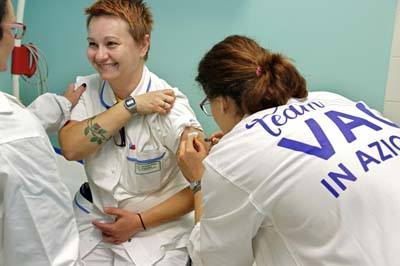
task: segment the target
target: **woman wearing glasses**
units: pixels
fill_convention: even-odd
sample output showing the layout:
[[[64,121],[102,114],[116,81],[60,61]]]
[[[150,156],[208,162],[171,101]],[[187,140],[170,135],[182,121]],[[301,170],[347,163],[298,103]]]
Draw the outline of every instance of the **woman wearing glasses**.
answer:
[[[53,149],[42,125],[49,129],[57,130],[69,116],[70,108],[77,103],[79,97],[83,91],[83,87],[76,89],[70,87],[65,95],[71,102],[64,98],[53,94],[46,94],[41,96],[27,109],[14,97],[0,91],[0,265],[41,266],[81,265],[79,257],[79,235],[70,201],[69,191],[61,181],[57,168]],[[14,39],[22,39],[25,29],[25,25],[16,23],[11,1],[0,0],[0,71],[7,71],[7,59],[14,45]],[[30,112],[34,112],[37,118]]]
[[[295,265],[397,265],[400,261],[399,245],[400,201],[400,128],[370,109],[362,102],[356,103],[336,94],[325,92],[307,92],[305,80],[287,58],[280,54],[273,53],[259,46],[254,40],[241,36],[230,36],[216,45],[204,56],[199,65],[197,80],[202,86],[209,102],[214,119],[225,134],[208,154],[206,147],[195,138],[191,137],[181,145],[178,161],[184,175],[192,183],[201,183],[202,189],[195,193],[195,210],[197,223],[190,237],[189,252],[195,265],[217,265],[244,266],[253,264],[290,266]]]
[[[145,63],[150,45],[150,37],[153,20],[149,9],[142,1],[110,0],[99,0],[86,10],[87,17],[88,40],[87,57],[98,73],[87,77],[78,77],[77,83],[87,83],[87,89],[80,102],[72,113],[72,121],[60,131],[60,142],[64,155],[69,159],[84,159],[89,186],[83,186],[74,201],[81,239],[81,254],[87,265],[185,265],[188,257],[185,247],[192,224],[191,212],[193,208],[193,195],[177,166],[175,155],[182,139],[194,128],[201,129],[190,106],[187,99],[181,92],[158,77],[146,67]]]

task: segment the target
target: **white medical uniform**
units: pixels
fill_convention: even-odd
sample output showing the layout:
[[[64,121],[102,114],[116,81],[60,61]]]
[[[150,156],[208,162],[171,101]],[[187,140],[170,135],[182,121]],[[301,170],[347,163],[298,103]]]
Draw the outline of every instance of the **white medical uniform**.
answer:
[[[0,265],[11,266],[66,266],[79,265],[79,236],[68,191],[60,179],[56,164],[55,155],[49,140],[39,120],[14,97],[0,92]],[[30,109],[43,118],[42,125],[57,128],[61,122],[60,117],[68,118],[71,104],[60,98],[51,94],[40,97],[38,101],[47,105],[58,117],[52,116],[45,118],[45,113],[40,113],[33,104]],[[43,106],[38,109],[47,108]],[[63,110],[59,109],[61,105]]]
[[[70,118],[72,105],[70,101],[66,98],[52,93],[46,93],[41,95],[32,102],[27,108],[30,111],[37,117],[45,130],[49,133],[57,133],[64,125]]]
[[[186,245],[190,231],[193,225],[192,214],[185,215],[179,219],[139,233],[134,236],[130,242],[126,242],[121,245],[113,245],[102,242],[101,232],[92,225],[91,221],[95,218],[113,222],[113,218],[102,213],[103,207],[119,207],[135,212],[142,212],[166,200],[183,189],[188,185],[177,167],[175,154],[178,148],[181,134],[185,127],[201,128],[186,98],[177,88],[172,88],[163,80],[159,78],[145,67],[138,87],[133,91],[132,96],[152,91],[166,89],[173,89],[176,95],[176,100],[170,113],[166,115],[153,114],[147,115],[135,114],[124,128],[126,135],[126,147],[118,147],[112,138],[99,149],[85,160],[85,168],[93,197],[93,206],[77,193],[75,200],[76,214],[81,237],[81,253],[85,261],[92,261],[93,254],[98,253],[100,249],[114,252],[115,257],[110,259],[116,266],[118,258],[128,261],[130,265],[146,266],[151,265],[176,265],[183,264],[187,260]],[[101,80],[98,73],[90,76],[77,78],[77,84],[86,83],[87,89],[72,112],[71,120],[81,121],[94,116],[105,111],[116,102],[114,94],[108,83]],[[171,256],[170,251],[182,250],[183,258],[179,264],[163,261]]]
[[[188,248],[195,265],[230,266],[242,266],[251,265],[255,259],[257,266],[329,265],[400,266],[400,177],[400,129],[390,121],[367,109],[364,103],[356,103],[332,93],[314,91],[304,102],[293,99],[287,105],[258,112],[242,120],[214,146],[204,162],[206,168],[202,182],[204,213],[191,234]]]

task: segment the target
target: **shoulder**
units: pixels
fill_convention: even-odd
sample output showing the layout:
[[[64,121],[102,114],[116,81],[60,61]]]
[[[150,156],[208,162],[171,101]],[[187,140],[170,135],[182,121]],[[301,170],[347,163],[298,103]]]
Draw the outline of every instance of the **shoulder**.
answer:
[[[337,100],[349,102],[353,102],[351,100],[339,94],[331,92],[325,91],[316,91],[314,92],[309,92],[309,94],[307,98],[308,101],[319,100]]]
[[[77,76],[76,79],[76,83],[77,85],[81,85],[82,83],[86,83],[87,86],[96,87],[100,84],[101,80],[101,79],[98,73],[94,73],[96,74],[93,74],[85,76]]]
[[[248,170],[250,166],[254,166],[252,159],[255,156],[260,145],[257,140],[258,136],[253,134],[251,130],[247,130],[246,127],[247,119],[243,119],[212,148],[209,154],[203,162],[212,168],[222,176],[234,183],[239,183],[243,172]]]
[[[29,138],[39,136],[43,136],[44,130],[39,122],[35,116],[30,112],[14,97],[6,94],[0,93],[0,103],[5,105],[0,108],[0,143],[3,143],[16,140],[25,138]]]
[[[99,75],[100,74],[91,74],[93,75],[83,76],[77,76],[76,79],[76,86],[80,85],[84,83],[86,84],[86,90],[83,95],[85,96],[92,95],[99,95],[99,90],[100,92],[101,88],[102,81]]]
[[[166,81],[160,78],[155,74],[151,72],[150,71],[152,86],[152,91],[162,90],[166,89],[170,89],[174,91],[176,97],[175,102],[171,111],[167,116],[161,116],[167,119],[171,117],[176,118],[173,116],[177,115],[180,116],[183,114],[187,114],[191,116],[191,117],[194,116],[194,113],[190,106],[190,104],[188,98],[178,87],[174,87],[172,86]]]
[[[151,80],[152,86],[151,90],[154,91],[167,89],[171,89],[174,90],[175,93],[180,96],[187,97],[176,87],[171,85],[165,80],[161,78],[153,72],[149,71],[149,73]]]
[[[21,107],[21,108],[25,108],[24,107],[20,101],[15,97],[11,95],[0,91],[0,113],[11,113],[13,112],[13,108],[12,105],[17,105]]]
[[[84,93],[82,95],[77,106],[73,109],[73,113],[76,113],[76,111],[81,105],[85,106],[100,102],[100,98],[102,87],[103,82],[98,73],[86,76],[77,76],[76,79],[76,83],[75,81],[76,86],[80,85],[84,83],[86,84],[86,89]]]
[[[162,79],[157,75],[154,73],[150,71],[147,73],[149,73],[151,81],[151,91],[156,91],[160,90],[169,89],[177,90],[179,89],[175,88],[168,83],[168,82],[163,79]]]

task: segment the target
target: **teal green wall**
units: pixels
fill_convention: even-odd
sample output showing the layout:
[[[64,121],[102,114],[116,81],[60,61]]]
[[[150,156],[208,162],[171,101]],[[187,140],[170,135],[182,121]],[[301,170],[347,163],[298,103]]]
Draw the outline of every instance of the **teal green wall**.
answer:
[[[295,63],[308,81],[309,90],[327,90],[337,92],[355,100],[362,100],[382,112],[397,0],[279,0],[227,0],[223,1],[213,0],[192,1],[170,0],[149,0],[155,19],[150,55],[148,65],[150,69],[173,85],[177,86],[189,96],[192,106],[208,133],[216,130],[215,124],[201,113],[197,103],[204,97],[194,80],[197,64],[204,53],[214,44],[230,34],[243,34],[253,38],[267,48],[287,54]],[[25,15],[28,31],[25,42],[32,42],[39,46],[46,55],[50,69],[49,84],[51,91],[61,93],[69,82],[73,82],[76,75],[85,75],[93,72],[86,59],[86,33],[83,9],[94,1],[84,0],[75,1],[55,0],[27,0]],[[36,96],[32,90],[23,90],[21,94],[24,102],[28,103]],[[4,79],[2,74],[0,81]]]

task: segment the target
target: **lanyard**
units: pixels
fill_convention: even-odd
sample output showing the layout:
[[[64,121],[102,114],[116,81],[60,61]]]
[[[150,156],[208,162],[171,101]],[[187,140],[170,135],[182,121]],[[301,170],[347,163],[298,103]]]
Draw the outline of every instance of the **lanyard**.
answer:
[[[112,105],[108,105],[104,100],[103,96],[104,92],[104,88],[105,88],[106,81],[102,81],[102,86],[100,92],[100,101],[103,106],[108,109],[112,107]],[[151,76],[150,78],[146,89],[146,93],[149,92],[149,91],[151,87]]]

